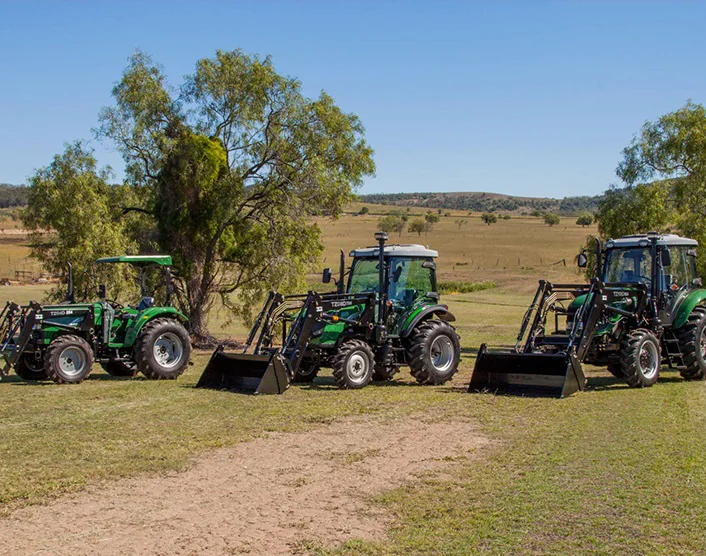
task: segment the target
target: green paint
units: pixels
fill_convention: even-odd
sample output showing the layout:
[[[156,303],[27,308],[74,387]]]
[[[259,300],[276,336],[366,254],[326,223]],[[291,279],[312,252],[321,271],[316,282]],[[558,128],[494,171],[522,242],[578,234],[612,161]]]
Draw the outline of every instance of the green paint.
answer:
[[[679,328],[687,322],[689,316],[695,307],[701,304],[706,298],[706,289],[697,289],[688,294],[686,298],[680,304],[674,319],[673,324],[673,328]]]

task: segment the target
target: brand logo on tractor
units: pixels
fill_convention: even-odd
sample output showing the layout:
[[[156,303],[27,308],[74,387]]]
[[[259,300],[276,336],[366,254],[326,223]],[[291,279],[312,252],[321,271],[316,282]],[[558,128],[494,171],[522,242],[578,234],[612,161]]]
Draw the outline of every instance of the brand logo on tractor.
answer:
[[[50,311],[49,314],[50,317],[62,316],[73,315],[73,310],[63,310],[61,311]]]
[[[615,291],[617,292],[613,292],[614,297],[627,297],[630,295],[629,292],[621,291]]]
[[[331,302],[332,307],[345,307],[349,305],[349,302],[345,301],[339,302],[332,301],[334,302]]]

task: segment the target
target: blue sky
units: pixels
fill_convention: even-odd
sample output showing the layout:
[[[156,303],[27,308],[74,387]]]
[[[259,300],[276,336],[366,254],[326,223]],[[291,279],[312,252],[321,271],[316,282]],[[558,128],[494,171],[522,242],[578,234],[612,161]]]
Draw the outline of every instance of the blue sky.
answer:
[[[680,107],[689,99],[706,102],[706,32],[706,3],[688,2],[337,2],[129,2],[0,2],[0,182],[20,183],[64,148],[64,142],[90,138],[100,107],[111,103],[110,91],[136,47],[152,54],[176,85],[192,70],[197,59],[214,55],[215,50],[240,48],[247,52],[272,55],[277,71],[300,78],[308,96],[326,89],[345,110],[360,115],[375,153],[377,176],[366,181],[361,193],[413,191],[487,191],[536,196],[598,194],[612,182],[621,151],[644,122]],[[111,165],[120,179],[123,163],[109,145],[93,142],[100,163]]]

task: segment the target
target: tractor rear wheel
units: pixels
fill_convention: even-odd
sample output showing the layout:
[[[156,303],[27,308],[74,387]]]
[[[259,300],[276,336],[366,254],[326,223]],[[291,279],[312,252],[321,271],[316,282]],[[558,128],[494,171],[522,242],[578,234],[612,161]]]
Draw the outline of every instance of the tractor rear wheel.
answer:
[[[191,347],[188,333],[182,324],[174,319],[160,318],[147,323],[141,331],[135,346],[135,358],[138,370],[147,378],[155,380],[168,379],[175,379],[183,373],[190,359]]]
[[[65,383],[74,384],[82,382],[91,372],[94,361],[92,349],[89,343],[79,336],[66,334],[59,336],[52,341],[46,351],[44,361],[44,368],[48,378],[59,384]]]
[[[676,333],[682,355],[685,368],[680,370],[681,376],[687,380],[703,380],[706,376],[706,309],[702,307],[696,307],[689,316],[687,321]]]
[[[374,360],[373,352],[370,347],[366,342],[359,340],[348,340],[341,345],[337,353],[332,359],[332,370],[334,378],[339,388],[344,389],[357,389],[365,387],[372,380]]]
[[[37,361],[35,358],[33,353],[25,353],[20,358],[15,365],[15,373],[24,380],[31,381],[36,381],[45,380],[48,378],[44,367],[43,361]]]
[[[418,325],[413,331],[408,342],[407,354],[412,376],[421,384],[443,384],[452,378],[457,371],[460,358],[460,348],[459,337],[454,328],[445,321],[433,320],[427,320]]]
[[[652,386],[658,380],[661,361],[661,351],[659,341],[653,333],[646,329],[636,329],[628,334],[623,341],[621,349],[621,366],[624,380],[630,387],[637,388]]]
[[[101,364],[102,368],[110,375],[116,377],[135,377],[138,371],[136,364],[123,361],[115,361],[109,361]]]

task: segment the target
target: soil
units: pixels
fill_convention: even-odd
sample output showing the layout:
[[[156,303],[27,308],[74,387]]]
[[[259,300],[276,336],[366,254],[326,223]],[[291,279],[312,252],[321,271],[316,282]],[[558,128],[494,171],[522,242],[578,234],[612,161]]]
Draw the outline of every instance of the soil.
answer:
[[[380,506],[371,503],[371,497],[396,486],[447,470],[461,459],[474,457],[490,444],[472,422],[461,420],[434,421],[427,414],[386,421],[373,418],[346,419],[303,433],[277,433],[201,456],[185,472],[154,476],[144,476],[94,485],[80,493],[63,497],[46,505],[21,508],[0,521],[0,554],[256,554],[269,555],[302,553],[311,545],[333,546],[352,538],[373,540],[383,538],[392,521]]]

